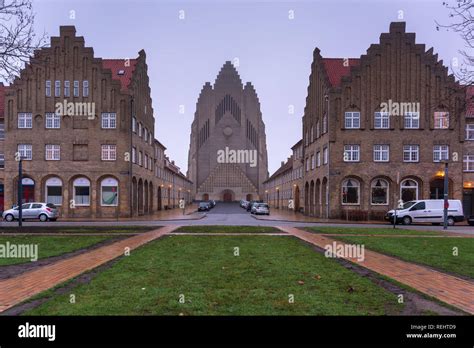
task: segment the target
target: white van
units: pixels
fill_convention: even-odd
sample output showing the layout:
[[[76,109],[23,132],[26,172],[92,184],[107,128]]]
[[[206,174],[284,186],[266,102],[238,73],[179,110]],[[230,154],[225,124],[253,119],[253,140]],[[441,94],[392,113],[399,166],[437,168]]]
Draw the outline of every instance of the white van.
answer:
[[[408,225],[412,223],[428,223],[439,224],[444,222],[444,200],[416,200],[404,203],[402,207],[396,210],[397,220],[397,223],[401,222],[405,225]],[[451,226],[458,222],[464,221],[464,217],[462,204],[460,200],[448,200],[449,205],[448,208],[448,216],[447,223]],[[393,217],[395,210],[389,210],[385,216],[385,220],[389,221],[393,223]]]

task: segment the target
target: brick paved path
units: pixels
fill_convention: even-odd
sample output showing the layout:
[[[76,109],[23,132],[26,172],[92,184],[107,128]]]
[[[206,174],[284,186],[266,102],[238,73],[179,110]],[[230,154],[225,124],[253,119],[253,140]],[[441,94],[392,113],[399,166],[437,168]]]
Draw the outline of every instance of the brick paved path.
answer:
[[[54,263],[29,272],[24,273],[16,277],[0,281],[0,313],[11,307],[37,294],[99,266],[124,254],[126,248],[132,250],[179,228],[181,226],[168,226],[125,239],[89,252]]]
[[[465,280],[454,276],[437,271],[392,257],[368,250],[365,250],[365,258],[363,262],[353,258],[346,257],[344,258],[361,266],[391,278],[399,282],[407,285],[419,291],[463,310],[474,315],[474,282]],[[330,238],[326,235],[315,234],[291,227],[277,227],[282,231],[287,232],[303,240],[322,248],[335,242],[339,245],[347,244]]]

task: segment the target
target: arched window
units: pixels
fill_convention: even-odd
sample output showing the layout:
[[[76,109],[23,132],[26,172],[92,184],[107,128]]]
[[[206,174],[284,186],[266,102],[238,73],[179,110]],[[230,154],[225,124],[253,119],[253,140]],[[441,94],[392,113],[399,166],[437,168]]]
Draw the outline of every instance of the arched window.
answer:
[[[90,204],[90,182],[87,178],[83,177],[79,177],[81,178],[76,178],[73,183],[74,200],[74,204],[77,206],[89,206]]]
[[[411,179],[406,179],[401,182],[400,192],[400,196],[404,203],[405,202],[406,202],[419,199],[418,198],[418,184],[415,180]]]
[[[351,205],[351,204],[355,205],[359,204],[360,199],[360,184],[358,180],[351,178],[343,181],[342,186],[342,203],[345,204]]]
[[[112,178],[106,178],[101,181],[101,206],[117,206],[118,204],[118,182],[116,179]]]
[[[47,180],[45,184],[46,202],[47,203],[51,203],[55,205],[61,205],[62,203],[62,181],[60,178],[56,177],[52,177]]]
[[[371,204],[374,205],[387,205],[388,201],[389,185],[387,181],[383,179],[376,179],[372,181],[371,188]]]

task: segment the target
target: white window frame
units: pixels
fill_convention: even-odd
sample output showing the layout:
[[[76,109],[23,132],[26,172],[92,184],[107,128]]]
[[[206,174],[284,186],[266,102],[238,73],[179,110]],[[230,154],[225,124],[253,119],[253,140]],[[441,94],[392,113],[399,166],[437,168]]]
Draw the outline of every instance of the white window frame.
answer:
[[[360,145],[354,144],[350,145],[344,145],[343,160],[345,162],[360,162]],[[345,154],[348,154],[347,159],[346,158]],[[354,158],[357,157],[356,159]]]
[[[79,97],[79,81],[77,80],[76,79],[73,83],[73,96],[75,97]]]
[[[73,183],[73,197],[75,206],[90,206],[91,198],[91,187],[90,180],[84,177],[78,177],[80,178],[76,178]],[[87,187],[89,188],[89,192],[88,196],[84,196],[84,197],[88,197],[88,203],[78,203],[76,192],[76,187]],[[82,185],[77,185],[76,183],[79,179],[83,179],[87,180],[88,184],[89,185],[80,184]]]
[[[449,129],[449,120],[450,116],[449,112],[440,111],[434,112],[433,118],[434,116],[434,128],[437,129]]]
[[[53,113],[48,112],[48,113],[45,114],[45,128],[48,129],[60,129],[61,118],[59,114]]]
[[[465,140],[472,141],[474,141],[474,123],[467,123],[466,126],[466,136]]]
[[[390,160],[390,146],[386,144],[378,144],[373,146],[373,161],[376,162],[389,162]],[[384,155],[386,155],[386,158],[384,158]]]
[[[403,189],[415,189],[415,200],[418,200],[419,192],[419,185],[417,181],[413,179],[408,178],[403,180],[400,185],[400,199],[402,199],[403,195]],[[404,183],[408,181],[411,181],[415,183],[417,185],[413,186],[406,186]]]
[[[316,159],[316,163],[317,167],[320,167],[321,165],[321,153],[319,150],[317,153]]]
[[[116,113],[109,113],[105,112],[101,114],[101,128],[104,129],[116,129]]]
[[[110,144],[104,144],[102,145],[101,146],[101,157],[102,161],[116,161],[117,156],[116,158],[117,153],[116,150],[117,150],[116,145]]]
[[[31,129],[32,127],[32,113],[27,113],[21,112],[23,113],[18,113],[18,129]]]
[[[18,144],[17,149],[18,153],[19,153],[23,160],[32,160],[32,144]]]
[[[328,148],[327,146],[323,148],[323,163],[324,165],[328,164],[328,158],[329,160],[328,156],[329,156]]]
[[[45,181],[45,192],[44,190],[45,198],[45,202],[47,203],[51,203],[57,206],[61,206],[62,205],[63,193],[63,186],[62,181],[60,178],[56,177],[52,177]],[[61,189],[61,195],[59,196],[49,196],[48,193],[48,188],[50,187],[60,187]],[[51,201],[47,198],[50,197],[60,197],[60,199],[55,201]],[[56,181],[58,183],[52,183],[52,181]]]
[[[474,155],[468,154],[463,156],[463,171],[466,172],[474,172]]]
[[[61,82],[60,80],[56,80],[55,83],[55,97],[60,97],[61,95]]]
[[[349,111],[344,113],[344,128],[347,129],[360,129],[360,112],[356,111]]]
[[[389,129],[390,127],[390,113],[386,112],[375,112],[374,115],[374,128],[377,129]]]
[[[45,83],[45,96],[47,97],[51,97],[51,80],[46,80]]]
[[[50,161],[59,161],[60,159],[60,145],[58,144],[46,144],[45,147],[45,160]]]
[[[342,182],[341,189],[341,201],[342,205],[360,205],[360,196],[361,190],[360,183],[357,179],[351,178],[347,178]],[[356,187],[357,189],[357,202],[355,203],[350,203],[344,202],[344,188],[347,188],[347,183],[350,181],[356,183],[356,185],[350,187]]]
[[[103,206],[118,206],[119,204],[119,185],[118,181],[114,178],[109,177],[103,179],[100,184],[100,205]],[[113,204],[105,204],[103,199],[104,187],[115,187],[116,189],[116,196],[115,201],[117,201]],[[108,179],[109,183],[105,183]],[[112,183],[114,184],[112,186],[111,182]]]
[[[133,133],[137,133],[137,122],[136,117],[132,117],[132,131]]]
[[[132,147],[132,163],[134,163],[135,165],[136,161],[136,147]]]
[[[449,145],[434,145],[433,148],[433,162],[440,162],[444,160],[449,160]]]
[[[82,83],[83,87],[83,97],[89,97],[89,82],[88,80],[84,80]]]
[[[413,144],[411,145],[403,145],[403,155],[402,153],[403,158],[403,162],[408,163],[415,163],[419,162],[419,145]],[[417,160],[413,159],[413,155],[416,154],[416,159]],[[405,156],[407,154],[409,158],[408,161]]]
[[[69,80],[65,80],[64,83],[64,97],[70,97],[70,82]]]
[[[420,127],[420,119],[419,112],[406,112],[404,116],[404,129],[419,129]]]
[[[388,203],[389,199],[389,190],[390,186],[388,181],[382,178],[376,178],[371,182],[370,199],[371,205],[380,206],[384,206],[390,204]],[[381,188],[385,188],[386,192],[386,199],[384,203],[374,203],[373,198],[373,192],[374,188],[378,188],[376,185],[377,181],[381,181],[380,182],[385,184],[385,186],[382,185]]]

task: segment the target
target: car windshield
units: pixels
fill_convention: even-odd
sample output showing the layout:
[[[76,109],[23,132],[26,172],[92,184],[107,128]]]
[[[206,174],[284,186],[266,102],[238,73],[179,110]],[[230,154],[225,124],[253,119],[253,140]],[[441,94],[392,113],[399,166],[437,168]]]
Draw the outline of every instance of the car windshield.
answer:
[[[414,205],[417,202],[413,201],[410,201],[403,204],[403,209],[407,209]]]
[[[205,202],[201,202],[200,205],[201,206],[206,206],[209,204]]]
[[[52,209],[56,209],[56,206],[55,205],[51,203],[47,203],[46,205],[47,207]]]

